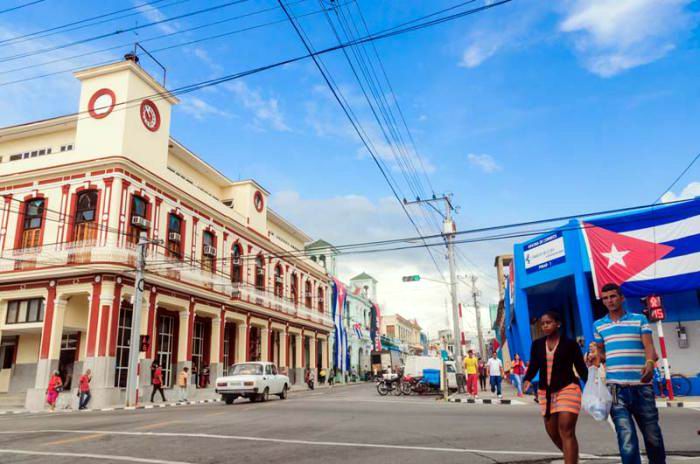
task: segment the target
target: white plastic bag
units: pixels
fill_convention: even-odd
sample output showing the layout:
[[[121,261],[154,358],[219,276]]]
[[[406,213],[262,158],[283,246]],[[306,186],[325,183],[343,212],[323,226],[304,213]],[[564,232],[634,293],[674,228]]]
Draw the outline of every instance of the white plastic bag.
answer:
[[[588,374],[588,380],[585,385],[582,397],[582,408],[586,411],[597,421],[603,421],[607,419],[612,405],[612,397],[600,375],[599,369],[594,366],[590,366]]]

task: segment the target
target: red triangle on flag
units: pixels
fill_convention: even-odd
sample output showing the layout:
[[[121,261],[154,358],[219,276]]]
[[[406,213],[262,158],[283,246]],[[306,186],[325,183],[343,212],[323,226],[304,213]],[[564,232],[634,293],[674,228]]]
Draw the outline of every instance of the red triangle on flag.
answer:
[[[589,223],[583,223],[594,279],[596,294],[599,295],[601,287],[608,283],[622,284],[671,252],[673,247],[631,237],[607,230]]]

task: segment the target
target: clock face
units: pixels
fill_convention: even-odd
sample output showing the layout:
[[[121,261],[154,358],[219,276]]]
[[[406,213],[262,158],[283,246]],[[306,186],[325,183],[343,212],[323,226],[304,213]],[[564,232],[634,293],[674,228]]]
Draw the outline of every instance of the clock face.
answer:
[[[254,195],[254,204],[255,208],[258,212],[262,212],[264,204],[264,200],[262,195],[260,191],[256,191]]]
[[[149,99],[146,99],[142,101],[140,109],[140,116],[142,121],[144,125],[148,130],[152,132],[156,132],[159,128],[160,124],[160,115],[158,110],[155,104]]]
[[[103,88],[96,91],[91,97],[88,103],[88,111],[90,116],[95,119],[101,119],[106,117],[111,113],[114,108],[116,101],[115,93],[111,89]]]

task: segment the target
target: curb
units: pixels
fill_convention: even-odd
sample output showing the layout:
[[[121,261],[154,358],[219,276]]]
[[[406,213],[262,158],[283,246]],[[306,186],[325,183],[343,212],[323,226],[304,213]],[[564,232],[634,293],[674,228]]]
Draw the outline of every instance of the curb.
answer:
[[[482,399],[460,398],[448,398],[448,402],[456,403],[479,404],[507,405],[516,404],[511,401],[513,400],[507,399]]]
[[[218,399],[204,399],[206,400],[202,400],[168,403],[146,404],[135,406],[118,406],[92,409],[78,410],[74,409],[56,410],[57,414],[66,413],[72,413],[105,412],[127,410],[137,410],[176,407],[209,403],[217,403],[222,401]],[[21,410],[9,410],[5,411],[0,411],[0,415],[23,414],[53,414],[48,410],[35,411]]]
[[[657,407],[676,408],[684,408],[682,407],[691,408],[696,408],[700,407],[700,402],[694,401],[689,402],[677,401],[665,401],[661,405],[657,403]]]

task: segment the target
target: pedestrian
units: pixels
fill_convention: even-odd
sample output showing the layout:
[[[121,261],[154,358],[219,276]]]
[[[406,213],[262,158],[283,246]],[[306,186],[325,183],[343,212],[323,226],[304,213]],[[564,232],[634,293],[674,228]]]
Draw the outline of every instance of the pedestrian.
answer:
[[[486,382],[487,374],[486,365],[480,356],[478,359],[478,363],[479,381],[481,390],[484,391],[486,390]]]
[[[156,392],[159,392],[163,402],[167,401],[164,394],[163,385],[163,373],[162,369],[156,361],[152,365],[152,374],[151,381],[152,387],[151,402],[154,402],[154,399]]]
[[[544,418],[545,429],[554,444],[563,452],[565,464],[574,464],[578,462],[579,449],[575,433],[576,425],[581,406],[582,393],[579,380],[574,374],[574,367],[580,378],[586,381],[588,376],[588,370],[577,342],[560,333],[561,321],[557,312],[546,312],[540,318],[540,326],[545,335],[532,343],[529,367],[524,379],[526,389],[530,386],[530,382],[539,372],[539,387],[537,392],[541,413]]]
[[[511,368],[513,383],[516,388],[518,392],[518,397],[523,397],[523,378],[525,373],[525,369],[524,364],[519,355],[516,353],[512,362]]]
[[[56,403],[58,399],[59,395],[63,388],[63,383],[59,371],[54,371],[54,372],[49,381],[48,386],[46,392],[46,400],[49,406],[49,409],[52,413],[55,409]]]
[[[314,390],[314,383],[312,373],[310,368],[306,366],[304,377],[305,382],[310,390]]]
[[[325,367],[320,369],[318,379],[319,380],[319,384],[324,384],[326,381],[326,377],[327,375]]]
[[[187,401],[188,389],[188,383],[190,375],[189,376],[189,371],[188,367],[183,367],[182,371],[178,375],[177,383],[178,389],[178,402],[183,402]]]
[[[475,356],[473,350],[469,349],[467,355],[464,361],[464,367],[465,373],[467,377],[467,393],[474,398],[478,398],[478,394],[479,362]]]
[[[200,376],[200,384],[199,382],[200,388],[207,388],[209,384],[210,372],[210,370],[209,365],[205,365],[202,369]]]
[[[610,413],[615,427],[622,464],[640,464],[641,460],[638,439],[634,423],[639,427],[644,440],[647,457],[650,464],[665,464],[665,449],[652,384],[654,367],[658,359],[653,343],[652,332],[648,320],[644,315],[626,312],[623,307],[624,297],[619,286],[609,282],[601,288],[601,300],[609,314],[594,322],[594,338],[598,345],[596,361],[606,363],[606,382],[613,398],[613,402]]]
[[[197,364],[192,364],[191,374],[192,382],[195,386],[195,388],[199,388],[199,370]]]
[[[490,381],[491,392],[496,393],[498,398],[502,398],[502,380],[504,373],[503,365],[500,359],[498,359],[496,350],[494,351],[491,358],[488,361],[486,365]]]
[[[80,377],[79,382],[79,410],[85,410],[91,398],[90,386],[91,378],[91,370],[87,369],[84,374]]]

